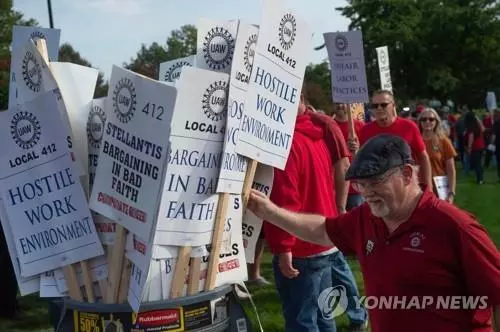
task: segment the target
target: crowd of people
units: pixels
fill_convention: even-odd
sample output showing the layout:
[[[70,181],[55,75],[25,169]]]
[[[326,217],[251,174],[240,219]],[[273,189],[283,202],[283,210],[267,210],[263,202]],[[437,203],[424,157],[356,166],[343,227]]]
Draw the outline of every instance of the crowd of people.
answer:
[[[449,121],[432,108],[421,107],[406,116],[398,112],[393,94],[389,91],[381,90],[374,93],[369,106],[372,121],[365,123],[355,120],[351,129],[348,117],[351,105],[334,103],[332,117],[314,110],[302,93],[290,155],[284,170],[276,169],[272,192],[269,198],[255,190],[251,193],[248,208],[264,220],[263,235],[273,255],[273,271],[285,321],[285,331],[336,331],[333,317],[324,314],[319,295],[328,288],[340,286],[347,291],[348,301],[345,309],[350,321],[350,331],[365,331],[369,319],[372,331],[491,331],[492,317],[500,329],[500,257],[497,249],[485,230],[474,217],[454,205],[456,182],[455,160],[460,159],[466,172],[474,168],[477,184],[484,184],[483,167],[494,152],[499,167],[500,111],[496,110],[488,126],[470,111],[465,111],[457,121]],[[357,304],[359,295],[354,278],[344,255],[357,257],[362,270],[366,296],[417,296],[464,295],[487,296],[488,308],[441,310],[431,307],[421,310],[407,310],[399,311],[372,309],[368,312]],[[449,188],[446,197],[439,198],[433,177],[446,176]]]

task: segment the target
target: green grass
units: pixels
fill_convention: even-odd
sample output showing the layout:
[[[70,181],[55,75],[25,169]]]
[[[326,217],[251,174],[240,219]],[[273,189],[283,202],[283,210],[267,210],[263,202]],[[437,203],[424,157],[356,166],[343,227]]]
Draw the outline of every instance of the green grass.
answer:
[[[474,214],[481,223],[485,226],[496,245],[500,247],[500,195],[500,185],[493,170],[488,170],[485,174],[485,184],[480,186],[475,184],[472,173],[468,179],[459,174],[459,180],[457,186],[456,204],[462,208]],[[21,332],[33,331],[38,332],[52,331],[49,322],[46,302],[35,296],[27,296],[20,299],[24,314],[20,319],[14,321],[0,320],[0,331]],[[278,331],[283,331],[284,323],[281,312],[281,307],[274,286],[260,288],[252,287],[250,288],[254,301],[258,308],[258,313],[265,332]],[[273,282],[271,262],[271,256],[266,253],[262,267],[264,277]],[[354,260],[349,260],[353,272],[361,292],[363,294],[363,285],[358,263]],[[247,300],[243,304],[254,325],[254,331],[258,328],[256,317],[253,308]],[[338,331],[346,331],[348,322],[345,316],[336,317]]]

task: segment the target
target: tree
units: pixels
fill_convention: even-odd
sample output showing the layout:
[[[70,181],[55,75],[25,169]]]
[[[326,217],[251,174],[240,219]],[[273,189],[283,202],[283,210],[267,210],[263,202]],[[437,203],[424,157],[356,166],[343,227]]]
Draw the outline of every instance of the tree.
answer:
[[[59,54],[58,61],[63,62],[69,62],[81,65],[83,66],[92,67],[91,63],[82,57],[79,52],[78,52],[68,43],[64,43],[66,44],[61,45],[59,49]],[[107,95],[108,83],[104,83],[103,74],[102,72],[99,72],[98,76],[95,90],[94,97],[95,98],[103,97]]]
[[[173,30],[166,41],[166,45],[162,46],[155,42],[150,46],[148,47],[143,43],[136,57],[131,59],[129,64],[125,63],[123,67],[154,79],[158,79],[158,72],[160,63],[195,54],[196,53],[197,33],[196,27],[192,25],[184,25],[178,30]]]
[[[8,108],[8,102],[10,74],[10,64],[11,60],[10,51],[10,47],[12,40],[12,29],[14,25],[19,25],[36,26],[37,22],[33,19],[25,20],[22,13],[12,10],[12,0],[0,0],[0,110],[4,110]]]
[[[305,92],[308,100],[315,108],[324,110],[326,114],[331,114],[332,110],[331,107],[332,103],[331,84],[331,76],[328,62],[323,62],[319,64],[311,64],[306,67],[304,78]]]
[[[500,4],[493,0],[421,0],[417,1],[399,0],[373,0],[369,1],[349,0],[347,6],[336,9],[351,20],[350,30],[361,30],[363,34],[366,67],[370,90],[380,87],[375,47],[388,45],[393,87],[397,96],[403,99],[426,98],[435,97],[442,100],[450,97],[461,103],[475,104],[479,103],[484,104],[484,98],[487,90],[500,87]]]

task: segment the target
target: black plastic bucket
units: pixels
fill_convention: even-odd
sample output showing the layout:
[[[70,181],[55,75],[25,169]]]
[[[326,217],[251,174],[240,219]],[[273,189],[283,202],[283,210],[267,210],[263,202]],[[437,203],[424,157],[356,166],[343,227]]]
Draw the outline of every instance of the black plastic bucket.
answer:
[[[218,332],[252,332],[251,323],[233,291],[232,285],[218,287],[212,291],[200,293],[196,295],[170,300],[146,303],[141,306],[141,310],[138,314],[134,313],[128,304],[83,303],[65,299],[59,299],[49,302],[49,312],[52,324],[56,332],[170,332],[195,331]]]

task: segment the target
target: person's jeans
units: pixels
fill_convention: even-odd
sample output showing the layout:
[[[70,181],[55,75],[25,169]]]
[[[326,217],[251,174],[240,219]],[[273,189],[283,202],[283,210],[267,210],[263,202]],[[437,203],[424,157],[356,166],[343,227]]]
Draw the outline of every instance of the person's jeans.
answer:
[[[471,169],[474,169],[476,176],[476,182],[479,183],[483,181],[484,179],[484,173],[482,163],[482,155],[483,151],[481,150],[472,150],[470,156],[470,165]]]
[[[342,252],[338,251],[330,256],[331,260],[332,276],[332,286],[334,287],[340,285],[345,287],[348,300],[348,305],[346,310],[346,314],[350,321],[351,325],[363,325],[368,318],[366,309],[358,306],[360,294],[359,293],[354,276]]]
[[[360,205],[364,202],[362,195],[358,194],[348,194],[346,206],[346,211],[349,211],[354,208]]]
[[[299,271],[299,275],[295,278],[289,279],[282,275],[278,265],[278,256],[273,256],[273,268],[277,290],[279,295],[282,306],[283,315],[285,319],[285,332],[336,332],[336,327],[334,319],[326,319],[323,317],[319,307],[318,298],[322,291],[332,286],[331,269],[331,259],[330,255],[309,258],[292,258],[292,266]]]

